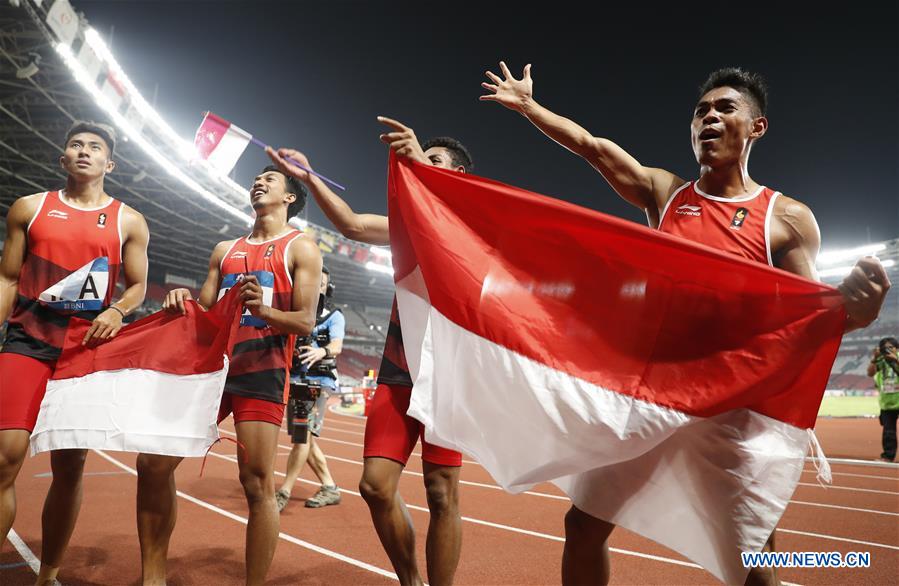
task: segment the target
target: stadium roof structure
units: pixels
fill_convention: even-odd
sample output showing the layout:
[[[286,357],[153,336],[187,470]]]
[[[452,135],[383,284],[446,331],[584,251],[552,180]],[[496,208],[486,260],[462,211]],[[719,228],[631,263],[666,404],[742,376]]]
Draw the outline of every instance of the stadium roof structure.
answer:
[[[245,235],[252,220],[246,189],[217,173],[203,161],[194,161],[193,145],[173,130],[141,95],[98,34],[67,0],[8,0],[0,3],[0,207],[5,212],[17,197],[62,186],[66,175],[57,163],[64,135],[75,119],[111,123],[119,132],[115,158],[118,167],[106,178],[107,190],[145,215],[151,232],[149,252],[151,281],[197,288],[204,280],[211,251],[217,242]],[[305,229],[319,244],[337,287],[336,302],[371,307],[389,307],[393,293],[390,253],[346,239],[331,230],[296,219],[291,222]]]

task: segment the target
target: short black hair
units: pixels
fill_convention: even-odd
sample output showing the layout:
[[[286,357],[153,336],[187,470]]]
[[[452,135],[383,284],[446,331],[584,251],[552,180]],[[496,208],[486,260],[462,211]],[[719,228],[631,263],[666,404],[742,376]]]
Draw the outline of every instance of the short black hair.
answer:
[[[299,180],[291,176],[285,174],[281,169],[274,165],[269,165],[263,169],[262,174],[269,172],[276,172],[285,176],[286,190],[287,193],[292,193],[296,195],[296,200],[288,205],[287,214],[288,220],[302,212],[305,207],[308,192],[304,184]]]
[[[704,83],[700,86],[699,93],[700,98],[711,90],[720,87],[730,87],[738,91],[754,105],[756,116],[765,116],[768,102],[768,89],[766,80],[759,74],[745,71],[736,67],[728,67],[712,72]]]
[[[895,347],[899,348],[899,342],[896,338],[892,337],[888,337],[881,339],[878,345],[880,353],[885,353],[885,346],[889,343]]]
[[[102,138],[106,142],[109,152],[109,158],[112,159],[115,148],[116,138],[116,131],[112,126],[92,121],[76,120],[67,132],[65,138],[65,144],[67,145],[72,136],[80,133],[87,132],[94,134]]]
[[[474,168],[473,160],[469,151],[460,141],[450,137],[443,136],[431,138],[421,145],[422,151],[426,151],[431,148],[436,147],[441,147],[448,150],[452,159],[452,163],[453,167],[462,166],[466,173],[470,173]]]

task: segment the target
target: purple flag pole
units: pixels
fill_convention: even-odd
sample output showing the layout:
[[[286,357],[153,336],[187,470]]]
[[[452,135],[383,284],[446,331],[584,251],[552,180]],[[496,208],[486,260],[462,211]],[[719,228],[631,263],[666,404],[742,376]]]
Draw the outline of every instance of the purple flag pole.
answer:
[[[346,191],[345,187],[326,177],[310,169],[289,157],[285,157],[290,163],[330,184],[340,189]],[[254,137],[251,137],[251,142],[262,148],[264,150],[270,146]]]

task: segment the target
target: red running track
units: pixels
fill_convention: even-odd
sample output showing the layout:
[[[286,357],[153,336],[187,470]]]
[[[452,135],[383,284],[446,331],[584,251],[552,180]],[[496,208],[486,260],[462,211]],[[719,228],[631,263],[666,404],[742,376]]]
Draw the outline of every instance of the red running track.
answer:
[[[781,569],[778,575],[786,582],[802,584],[896,584],[899,573],[899,467],[834,464],[834,485],[824,489],[815,482],[815,470],[809,465],[779,527],[777,542],[779,551],[871,552],[870,569]],[[363,419],[329,412],[321,442],[333,475],[344,492],[341,505],[307,510],[301,502],[318,488],[307,469],[281,519],[281,538],[269,576],[270,584],[395,584],[392,570],[372,527],[367,508],[356,489],[361,472]],[[563,532],[562,520],[569,503],[553,485],[542,485],[523,495],[511,495],[499,490],[479,464],[466,462],[462,471],[463,549],[456,584],[558,584]],[[169,585],[242,584],[246,506],[237,474],[234,446],[218,444],[208,458],[203,478],[199,478],[200,459],[186,460],[178,469],[179,519],[170,547]],[[134,454],[91,452],[86,468],[84,504],[60,578],[63,585],[134,584],[139,581],[139,551],[135,526]],[[620,528],[612,535],[613,584],[715,584],[715,579],[674,552]],[[26,559],[40,551],[40,509],[50,481],[48,455],[27,459],[17,482],[19,508],[12,539],[20,538],[18,550],[8,542],[0,554],[0,585],[31,584],[35,577]],[[871,459],[877,455],[880,429],[875,420],[819,420],[818,431],[827,456]],[[420,568],[424,571],[424,533],[429,523],[419,457],[413,456],[399,486],[418,532],[417,550]],[[283,473],[290,440],[283,434],[277,468]],[[230,421],[222,426],[223,436],[234,432]]]

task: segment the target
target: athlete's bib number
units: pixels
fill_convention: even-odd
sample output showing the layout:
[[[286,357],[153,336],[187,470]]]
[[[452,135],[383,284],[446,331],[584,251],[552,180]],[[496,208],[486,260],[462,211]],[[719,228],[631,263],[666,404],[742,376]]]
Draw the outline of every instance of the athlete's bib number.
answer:
[[[99,257],[83,266],[41,293],[39,300],[51,308],[58,311],[99,311],[102,307],[108,290],[109,280],[109,268],[108,257]]]
[[[274,274],[268,271],[253,271],[248,274],[255,276],[263,292],[263,304],[271,308],[273,302]],[[245,309],[240,322],[240,326],[263,328],[269,326],[265,321],[251,314],[249,309]],[[239,282],[243,276],[243,272],[239,274],[228,274],[223,277],[218,296],[220,300],[228,290]]]

